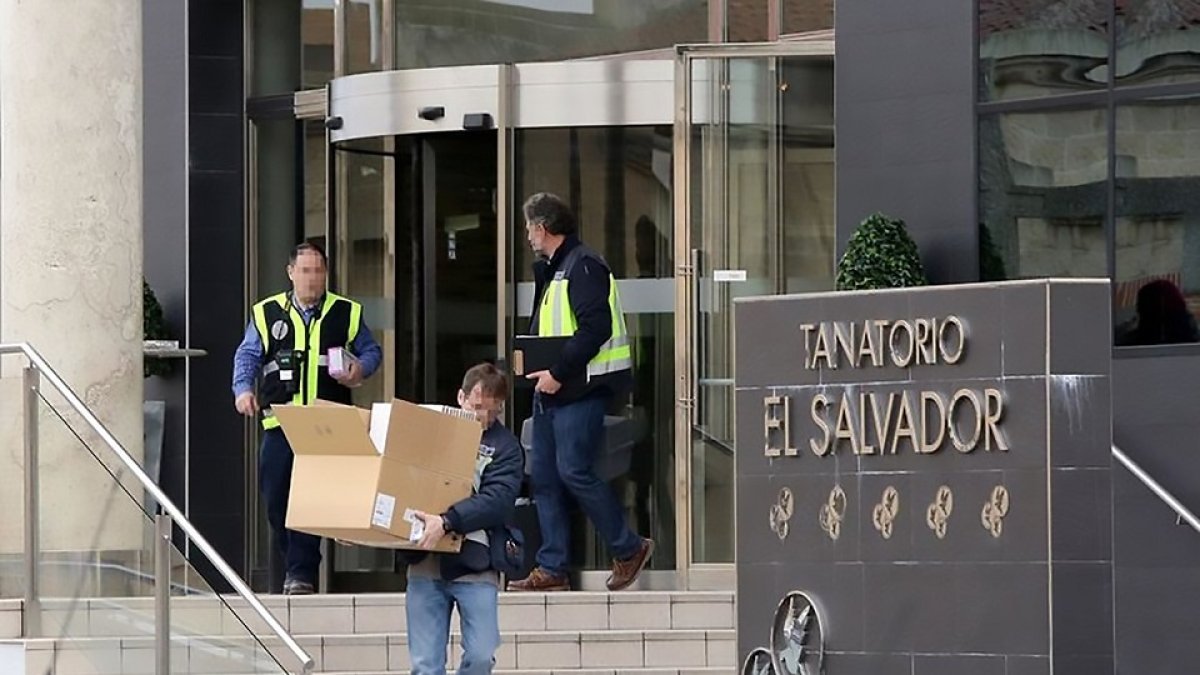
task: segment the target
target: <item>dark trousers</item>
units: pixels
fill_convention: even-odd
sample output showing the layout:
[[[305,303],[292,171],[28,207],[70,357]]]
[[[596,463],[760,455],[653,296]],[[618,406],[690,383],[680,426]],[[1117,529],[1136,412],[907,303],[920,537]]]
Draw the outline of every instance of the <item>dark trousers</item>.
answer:
[[[289,530],[285,526],[294,456],[283,432],[277,428],[264,431],[259,461],[260,490],[266,506],[268,522],[271,528],[273,546],[285,556],[287,578],[316,584],[321,557],[319,537]]]
[[[543,542],[537,556],[538,565],[554,575],[567,573],[569,528],[567,498],[574,498],[604,540],[614,558],[625,559],[637,553],[642,539],[627,525],[622,507],[609,485],[596,476],[593,466],[604,438],[604,415],[609,399],[602,396],[595,396],[564,405],[549,407],[535,397],[532,460],[532,485]]]

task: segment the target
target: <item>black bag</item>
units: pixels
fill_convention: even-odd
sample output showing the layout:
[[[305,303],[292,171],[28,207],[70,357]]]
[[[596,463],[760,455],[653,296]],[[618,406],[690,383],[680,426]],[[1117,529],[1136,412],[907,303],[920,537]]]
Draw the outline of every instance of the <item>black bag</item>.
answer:
[[[489,531],[489,535],[491,559],[491,567],[504,575],[508,579],[513,579],[522,573],[527,554],[526,550],[524,533],[519,529],[509,525],[505,525]],[[528,571],[524,570],[524,575],[528,576]]]
[[[507,581],[517,581],[527,578],[536,565],[536,555],[541,545],[541,535],[535,506],[530,499],[519,499],[510,523],[506,528],[512,534],[514,539],[519,538],[519,555],[514,556],[514,563],[509,570],[503,570]]]

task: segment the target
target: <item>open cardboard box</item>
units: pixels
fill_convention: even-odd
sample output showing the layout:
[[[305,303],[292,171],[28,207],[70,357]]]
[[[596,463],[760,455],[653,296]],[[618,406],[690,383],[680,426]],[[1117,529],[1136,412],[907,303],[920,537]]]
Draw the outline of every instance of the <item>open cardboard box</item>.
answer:
[[[453,407],[416,405],[399,399],[374,405],[372,410],[322,401],[307,406],[273,405],[272,409],[295,454],[286,524],[289,529],[374,547],[416,549],[422,527],[410,515],[413,510],[439,514],[471,494],[482,428],[471,414]],[[461,536],[446,536],[434,550],[441,552],[458,552],[461,548]]]

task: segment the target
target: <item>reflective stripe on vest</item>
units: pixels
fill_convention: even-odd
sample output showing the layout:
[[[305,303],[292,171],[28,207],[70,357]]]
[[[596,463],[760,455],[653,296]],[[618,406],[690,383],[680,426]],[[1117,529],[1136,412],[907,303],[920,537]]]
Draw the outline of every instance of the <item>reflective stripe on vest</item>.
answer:
[[[266,356],[271,336],[267,325],[265,308],[272,302],[276,303],[282,308],[290,308],[289,315],[292,323],[293,349],[298,352],[303,352],[305,331],[311,331],[308,336],[309,353],[304,356],[306,361],[305,372],[306,376],[303,388],[292,397],[291,405],[302,405],[318,398],[319,368],[327,365],[327,356],[320,353],[322,322],[337,301],[346,300],[350,306],[348,343],[354,340],[360,330],[362,306],[339,295],[327,292],[320,316],[307,326],[299,309],[289,305],[288,293],[277,294],[256,304],[252,311],[255,324]],[[280,427],[268,406],[263,411],[262,427],[267,430]],[[278,365],[273,360],[261,369],[264,376],[278,370]]]
[[[610,287],[608,302],[612,319],[612,329],[610,339],[603,344],[597,354],[587,365],[587,379],[626,370],[632,369],[632,352],[616,281],[610,272],[609,277]],[[577,331],[578,326],[576,317],[570,305],[568,290],[569,281],[566,273],[569,269],[558,273],[545,289],[541,306],[538,311],[538,335],[544,337],[571,336]]]

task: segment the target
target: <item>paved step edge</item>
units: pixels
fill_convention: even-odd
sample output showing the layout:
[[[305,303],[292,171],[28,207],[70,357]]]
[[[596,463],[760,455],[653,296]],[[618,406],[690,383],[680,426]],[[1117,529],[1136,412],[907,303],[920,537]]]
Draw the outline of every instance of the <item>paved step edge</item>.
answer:
[[[721,667],[669,668],[645,668],[601,669],[583,667],[576,669],[528,670],[493,670],[493,675],[727,675],[735,670]],[[320,671],[315,675],[396,675],[396,671]]]
[[[498,595],[500,604],[591,604],[607,602],[613,604],[632,602],[677,602],[734,603],[735,591],[642,591],[602,592],[575,591],[548,593],[505,592]],[[267,607],[288,605],[309,607],[322,606],[381,605],[404,604],[405,593],[363,593],[359,594],[319,594],[295,596],[273,595],[258,595],[258,599]],[[81,610],[90,605],[128,607],[153,607],[153,597],[97,597],[74,600],[61,598],[47,598],[42,600],[43,609],[64,609],[70,606]],[[174,596],[171,603],[218,603],[218,596],[211,595]],[[21,599],[1,599],[0,611],[17,611],[24,607]],[[227,603],[237,606],[245,606],[245,602],[238,596],[221,596]]]
[[[501,639],[506,643],[575,642],[606,642],[626,640],[651,640],[707,639],[730,640],[736,637],[735,629],[612,630],[546,631],[501,631]],[[134,648],[153,646],[154,637],[90,637],[72,637],[0,639],[0,644],[24,644],[31,649],[44,649],[60,646],[76,649],[104,647],[117,643]],[[341,634],[306,636],[298,636],[297,641],[303,646],[316,646],[330,643],[343,645],[368,644],[383,642],[407,644],[406,633],[377,633],[373,634]],[[245,636],[204,635],[200,636],[174,636],[171,641],[185,643],[241,645],[251,643],[252,638]],[[273,637],[263,637],[262,642],[269,646],[278,646],[280,641]],[[451,633],[452,641],[462,638],[460,633]]]

